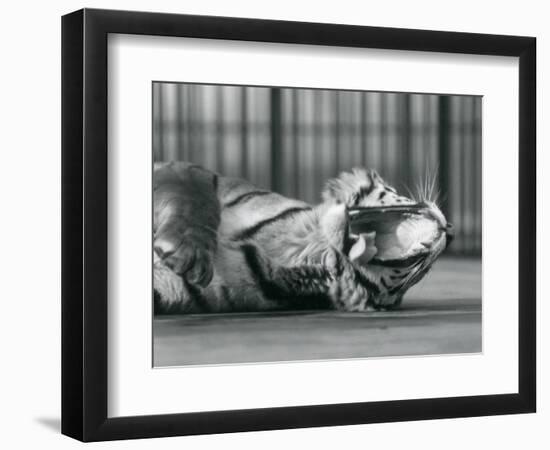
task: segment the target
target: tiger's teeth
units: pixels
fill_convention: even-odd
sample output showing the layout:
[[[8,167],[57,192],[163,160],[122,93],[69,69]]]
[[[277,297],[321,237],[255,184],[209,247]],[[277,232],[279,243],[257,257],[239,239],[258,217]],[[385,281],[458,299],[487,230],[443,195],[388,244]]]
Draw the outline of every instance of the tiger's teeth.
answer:
[[[366,264],[377,254],[378,250],[375,245],[376,232],[370,233],[363,233],[359,236],[357,240],[350,250],[348,257],[353,261],[362,264]]]

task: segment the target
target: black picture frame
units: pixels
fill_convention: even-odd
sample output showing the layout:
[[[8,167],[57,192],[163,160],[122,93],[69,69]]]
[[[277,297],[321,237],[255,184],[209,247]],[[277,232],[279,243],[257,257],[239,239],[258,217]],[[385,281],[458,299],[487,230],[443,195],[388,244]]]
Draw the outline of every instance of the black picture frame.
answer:
[[[355,424],[535,412],[536,406],[536,50],[536,38],[511,36],[248,19],[84,9],[62,17],[62,433],[83,441],[91,441]],[[300,44],[508,56],[519,57],[519,290],[517,294],[519,313],[519,393],[411,400],[284,407],[273,408],[108,418],[107,413],[107,192],[107,38],[109,33],[185,37]]]

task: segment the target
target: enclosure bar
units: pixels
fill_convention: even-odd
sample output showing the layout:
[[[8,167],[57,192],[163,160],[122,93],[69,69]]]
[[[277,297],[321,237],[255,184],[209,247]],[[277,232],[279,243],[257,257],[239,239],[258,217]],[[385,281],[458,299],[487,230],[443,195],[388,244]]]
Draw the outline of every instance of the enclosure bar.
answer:
[[[216,125],[215,129],[216,137],[216,168],[221,174],[225,173],[225,166],[224,143],[225,136],[224,123],[224,86],[218,86],[215,92],[216,98]]]
[[[450,157],[450,138],[449,134],[450,120],[450,98],[447,96],[440,96],[438,104],[438,137],[439,169],[439,189],[442,194],[440,202],[442,211],[445,217],[450,217],[450,207],[451,203],[450,194],[450,179],[449,175]]]
[[[467,135],[466,118],[467,110],[465,106],[466,100],[465,98],[459,98],[458,101],[459,107],[458,111],[457,132],[460,144],[459,147],[459,179],[459,187],[460,209],[461,226],[459,229],[460,234],[461,250],[465,253],[469,252],[468,251],[467,209],[466,199],[467,191],[467,184],[470,180],[468,178],[466,172],[467,144],[466,133]]]
[[[387,103],[387,94],[383,93],[380,96],[380,101],[379,106],[380,110],[380,130],[381,156],[380,160],[382,176],[387,176],[388,174],[387,165],[388,167],[388,135],[387,110],[388,112]]]
[[[367,105],[366,92],[361,92],[360,101],[360,144],[361,166],[366,168],[367,162],[367,131]]]
[[[298,117],[299,113],[298,96],[298,89],[292,89],[292,143],[294,164],[293,167],[293,177],[294,191],[295,195],[299,198],[300,194],[299,183],[299,169],[300,165],[299,144],[299,136]]]
[[[159,89],[159,83],[152,83],[152,114],[153,132],[152,141],[153,153],[153,157],[155,161],[163,161],[161,150],[161,135],[159,115],[159,102],[160,98]]]
[[[187,130],[189,150],[190,160],[196,162],[195,156],[196,138],[195,133],[196,135],[194,111],[195,87],[194,85],[186,85],[187,95],[187,106],[186,110],[187,122]]]
[[[177,160],[186,159],[185,150],[183,146],[184,133],[183,126],[183,117],[182,110],[183,106],[182,89],[182,84],[175,84],[176,106],[175,116],[173,125],[176,129],[175,130],[176,150]]]
[[[322,184],[321,177],[323,173],[322,142],[322,131],[320,126],[321,120],[322,98],[322,91],[313,91],[313,123],[309,125],[309,131],[312,135],[313,167],[312,176],[314,197]]]
[[[413,171],[412,156],[412,138],[411,115],[410,111],[411,107],[411,94],[401,94],[402,101],[400,102],[401,110],[401,128],[400,139],[402,148],[404,164],[401,165],[401,182],[407,186],[410,186],[411,176],[411,172]]]
[[[248,168],[249,164],[248,151],[248,142],[247,103],[248,99],[247,94],[247,87],[240,87],[240,135],[242,176],[246,179],[248,178]]]
[[[340,100],[339,91],[335,91],[334,94],[334,143],[335,141],[334,151],[335,159],[334,157],[335,164],[334,166],[336,170],[335,172],[339,173],[341,169],[340,152],[341,119],[340,110]]]
[[[475,106],[475,115],[474,113],[476,132],[475,139],[476,183],[476,205],[475,209],[476,213],[476,230],[477,234],[476,239],[477,249],[480,255],[482,252],[482,196],[483,192],[482,179],[483,168],[482,127],[481,123],[482,103],[482,98],[480,97],[476,99]]]
[[[163,84],[159,84],[158,91],[158,118],[159,144],[159,152],[161,160],[164,161],[166,160],[165,143],[165,129],[164,106],[164,98],[163,100],[164,93]]]
[[[271,156],[271,189],[280,193],[282,192],[282,180],[283,170],[282,166],[283,162],[282,147],[282,119],[281,96],[281,88],[271,88],[270,93],[271,127],[270,125],[271,146],[270,150]]]

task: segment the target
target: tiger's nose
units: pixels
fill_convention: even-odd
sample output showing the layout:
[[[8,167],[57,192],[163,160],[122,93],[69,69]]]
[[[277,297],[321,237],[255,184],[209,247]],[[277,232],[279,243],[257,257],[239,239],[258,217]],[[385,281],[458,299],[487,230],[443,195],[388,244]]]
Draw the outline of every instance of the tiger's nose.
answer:
[[[452,224],[448,222],[445,228],[446,238],[446,246],[449,246],[452,241],[454,238],[455,233],[454,232],[454,228]]]

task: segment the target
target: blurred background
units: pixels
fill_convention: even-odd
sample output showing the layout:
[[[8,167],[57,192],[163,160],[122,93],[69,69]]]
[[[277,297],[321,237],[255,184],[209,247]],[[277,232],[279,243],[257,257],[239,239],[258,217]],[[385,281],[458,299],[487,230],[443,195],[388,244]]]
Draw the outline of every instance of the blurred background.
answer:
[[[312,203],[320,202],[324,182],[342,171],[358,166],[374,168],[403,194],[414,192],[427,176],[436,176],[442,211],[455,226],[456,237],[427,277],[408,291],[401,309],[390,313],[348,314],[331,311],[292,313],[207,314],[157,317],[154,322],[154,366],[229,363],[479,352],[481,348],[481,97],[305,89],[162,83],[153,83],[153,151],[155,161],[188,160],[225,175],[243,177],[262,187]]]
[[[312,203],[319,203],[324,182],[342,171],[360,166],[376,169],[383,178],[405,195],[414,192],[427,176],[436,176],[440,197],[439,203],[448,220],[455,225],[456,239],[446,252],[459,256],[481,256],[481,173],[482,167],[481,144],[481,97],[288,88],[251,87],[154,82],[153,87],[153,153],[155,161],[185,160],[196,163],[225,175],[243,177],[262,187]]]

